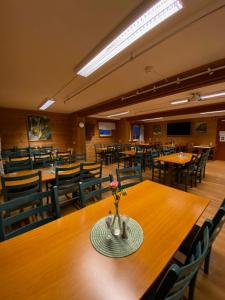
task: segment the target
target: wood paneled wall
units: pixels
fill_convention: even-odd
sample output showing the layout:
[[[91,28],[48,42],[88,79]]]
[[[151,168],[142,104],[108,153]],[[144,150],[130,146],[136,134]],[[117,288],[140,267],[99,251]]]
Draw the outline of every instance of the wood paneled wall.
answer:
[[[51,113],[38,111],[27,111],[23,110],[11,109],[0,108],[0,133],[2,144],[3,149],[11,148],[15,146],[19,147],[36,146],[46,146],[51,145],[58,148],[65,149],[72,146],[72,142],[71,135],[72,137],[71,120],[71,116],[66,114],[55,113]],[[28,142],[27,121],[27,117],[30,115],[45,115],[49,117],[51,130],[52,134],[52,139],[47,141],[33,142]]]
[[[115,132],[113,129],[113,133],[112,137],[100,137],[99,134],[98,124],[98,120],[89,118],[89,119],[86,120],[86,123],[93,124],[93,134],[91,138],[87,140],[86,141],[86,150],[87,160],[90,161],[95,161],[95,151],[94,144],[98,144],[111,143],[117,142],[117,133],[116,129]]]
[[[192,123],[192,134],[189,136],[167,136],[166,132],[167,130],[167,122],[153,123],[149,124],[151,123],[145,125],[144,134],[146,143],[147,142],[149,141],[154,142],[159,142],[159,141],[163,143],[169,142],[172,140],[177,144],[184,144],[205,145],[209,145],[211,142],[214,146],[216,143],[217,121],[217,118],[213,117],[215,118],[203,118],[188,120],[183,120],[180,122],[187,121],[191,121]],[[207,133],[197,133],[195,129],[196,127],[196,123],[200,123],[198,122],[203,122],[207,123]],[[153,135],[153,125],[156,125],[154,124],[161,125],[162,130],[162,134],[160,135]],[[172,122],[179,122],[178,120],[176,121],[169,121]]]

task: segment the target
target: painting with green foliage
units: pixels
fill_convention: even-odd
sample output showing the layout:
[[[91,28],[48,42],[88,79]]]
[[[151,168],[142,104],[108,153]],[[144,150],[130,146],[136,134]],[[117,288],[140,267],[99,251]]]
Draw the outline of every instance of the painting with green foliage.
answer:
[[[37,141],[50,140],[51,138],[51,132],[49,122],[49,118],[46,116],[28,116],[28,133],[29,141]]]

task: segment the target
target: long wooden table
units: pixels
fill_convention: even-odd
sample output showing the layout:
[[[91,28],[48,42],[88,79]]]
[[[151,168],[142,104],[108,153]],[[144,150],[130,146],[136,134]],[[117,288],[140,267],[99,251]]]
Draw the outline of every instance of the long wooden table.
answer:
[[[0,243],[0,259],[1,263],[0,282],[0,298],[6,300],[23,299],[43,299],[66,300],[71,299],[82,300],[86,299],[109,300],[139,299],[153,283],[168,263],[182,242],[208,205],[209,200],[150,181],[145,181],[128,189],[128,195],[122,198],[120,204],[120,212],[129,216],[138,221],[144,232],[144,241],[139,250],[130,256],[123,258],[109,258],[98,253],[92,246],[89,239],[91,228],[101,217],[107,215],[108,211],[113,209],[113,198],[110,197],[48,224],[4,242]]]

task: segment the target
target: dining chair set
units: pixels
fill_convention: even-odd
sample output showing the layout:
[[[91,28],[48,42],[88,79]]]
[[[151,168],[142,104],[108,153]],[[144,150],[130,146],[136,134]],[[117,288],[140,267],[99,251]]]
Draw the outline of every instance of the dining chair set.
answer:
[[[156,300],[160,299],[169,300],[177,300],[184,299],[193,300],[194,298],[195,287],[198,274],[202,265],[204,265],[204,272],[207,276],[209,272],[210,259],[213,243],[221,230],[225,222],[225,198],[216,213],[212,219],[206,219],[202,225],[202,226],[195,225],[178,250],[176,254],[172,259],[163,272],[142,298],[144,300]],[[178,253],[183,253],[184,258],[183,260],[179,259]]]
[[[34,152],[25,154],[24,152],[20,152],[16,154],[15,152],[10,154],[8,157],[4,156],[4,167],[5,173],[8,173],[20,170],[30,170],[40,168],[48,167],[52,165],[62,164],[66,164],[74,162],[78,160],[81,161],[86,161],[86,155],[82,154],[72,154],[70,150],[66,151],[49,150],[51,149],[45,150],[42,149],[38,152]]]
[[[152,181],[156,180],[164,184],[174,185],[174,186],[183,188],[186,192],[189,187],[196,187],[199,182],[200,184],[205,177],[206,166],[209,156],[209,151],[198,154],[192,154],[190,159],[187,163],[183,164],[169,164],[165,162],[156,159],[160,156],[156,154],[150,166],[152,170]],[[168,181],[168,177],[170,177],[169,179]]]

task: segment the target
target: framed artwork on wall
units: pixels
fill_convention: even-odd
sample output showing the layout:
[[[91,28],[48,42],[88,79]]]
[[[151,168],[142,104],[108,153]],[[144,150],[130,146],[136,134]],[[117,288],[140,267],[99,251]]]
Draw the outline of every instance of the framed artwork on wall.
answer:
[[[162,130],[161,125],[153,125],[153,135],[161,135],[162,134]]]
[[[112,130],[108,129],[99,129],[99,136],[102,137],[112,137]]]
[[[205,122],[197,122],[195,125],[195,129],[196,133],[204,134],[207,133],[207,123]]]
[[[28,116],[28,135],[29,141],[39,141],[50,140],[52,136],[51,137],[51,132],[49,122],[49,118],[46,116]]]

